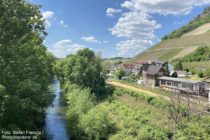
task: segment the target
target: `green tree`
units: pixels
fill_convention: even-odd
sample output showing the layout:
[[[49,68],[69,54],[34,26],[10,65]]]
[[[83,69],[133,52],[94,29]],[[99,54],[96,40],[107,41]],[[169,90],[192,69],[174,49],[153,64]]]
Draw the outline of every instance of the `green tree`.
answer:
[[[177,72],[173,72],[171,76],[172,77],[177,78],[178,77]]]
[[[119,80],[124,76],[125,76],[125,71],[121,69],[120,69],[116,71],[116,75]]]
[[[73,137],[78,138],[81,134],[82,136],[82,129],[81,131],[78,125],[80,117],[89,111],[94,105],[93,98],[90,93],[90,90],[86,89],[82,89],[82,88],[76,85],[71,85],[71,84],[67,82],[63,88],[66,94],[67,106],[67,112],[66,114],[67,118],[67,122],[69,127],[71,131],[71,137]]]
[[[183,70],[183,66],[181,61],[178,61],[175,65],[175,69],[178,70]]]
[[[46,34],[45,30],[44,21],[41,13],[39,9],[40,7],[29,3],[24,0],[17,0],[13,1],[5,0],[0,0],[0,35],[1,33],[0,42],[0,84],[5,87],[6,100],[5,98],[1,104],[0,109],[5,108],[1,111],[2,115],[2,119],[1,124],[5,129],[13,126],[20,129],[25,129],[29,130],[36,129],[42,127],[43,123],[44,109],[46,107],[51,103],[53,96],[49,93],[48,86],[53,75],[52,66],[52,62],[50,58],[46,53],[46,48],[43,44],[43,40]]]
[[[55,69],[57,70],[55,70],[58,76],[62,83],[66,82],[64,81],[69,81],[74,84],[78,85],[82,87],[90,88],[91,92],[93,93],[97,93],[102,92],[102,91],[105,86],[105,76],[103,73],[103,69],[102,67],[100,58],[96,57],[93,51],[92,51],[88,49],[84,49],[79,51],[74,55],[70,55],[65,59],[62,61],[60,61],[56,64]]]

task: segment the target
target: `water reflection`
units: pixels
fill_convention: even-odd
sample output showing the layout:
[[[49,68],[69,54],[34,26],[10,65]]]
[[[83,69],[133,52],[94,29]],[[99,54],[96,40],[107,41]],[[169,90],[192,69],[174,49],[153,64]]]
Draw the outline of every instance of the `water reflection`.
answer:
[[[60,89],[60,84],[58,80],[55,80],[53,83],[53,89],[54,93],[56,96],[53,102],[53,106],[51,106],[47,109],[46,116],[46,127],[47,139],[52,140],[69,140],[69,135],[67,133],[65,121],[64,116],[60,113],[62,105],[61,106]]]

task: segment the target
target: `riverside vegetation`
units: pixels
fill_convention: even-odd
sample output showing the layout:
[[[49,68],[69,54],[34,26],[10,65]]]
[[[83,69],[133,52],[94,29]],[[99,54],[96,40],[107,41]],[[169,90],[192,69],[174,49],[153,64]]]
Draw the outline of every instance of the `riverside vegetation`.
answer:
[[[62,83],[63,94],[66,101],[67,107],[66,115],[68,126],[72,139],[91,139],[101,140],[105,139],[116,140],[152,140],[183,139],[189,140],[193,139],[198,140],[208,139],[210,136],[210,126],[209,124],[210,118],[206,116],[198,116],[195,114],[189,114],[187,106],[181,105],[174,105],[170,102],[157,97],[151,97],[142,93],[127,90],[119,88],[115,88],[105,84],[104,82],[105,78],[105,72],[100,60],[90,49],[85,49],[78,52],[74,55],[69,56],[63,60],[57,62],[55,69],[58,76]],[[79,83],[76,79],[80,79]]]

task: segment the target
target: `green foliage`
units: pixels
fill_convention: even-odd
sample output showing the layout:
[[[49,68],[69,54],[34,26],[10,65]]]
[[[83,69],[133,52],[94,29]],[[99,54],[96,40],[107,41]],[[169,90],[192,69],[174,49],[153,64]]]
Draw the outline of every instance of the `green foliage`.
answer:
[[[65,93],[65,97],[67,101],[67,110],[66,115],[68,123],[68,127],[70,128],[71,132],[71,136],[74,137],[78,137],[81,135],[82,135],[78,125],[80,118],[83,114],[87,113],[89,109],[91,109],[94,105],[92,96],[90,95],[90,91],[87,89],[83,89],[76,85],[72,85],[68,83],[66,85],[65,83],[64,89]]]
[[[210,68],[208,68],[205,72],[205,76],[208,77],[210,77]]]
[[[195,50],[196,51],[186,56],[182,59],[183,62],[187,62],[200,61],[206,61],[210,60],[210,47],[205,46],[201,47],[200,47]]]
[[[199,77],[202,78],[204,77],[204,74],[201,70],[198,74]]]
[[[195,119],[189,120],[191,121],[185,120],[181,123],[179,125],[178,130],[175,136],[174,135],[174,139],[192,140],[206,140],[210,138],[210,127],[209,123],[210,119],[209,117],[205,117],[203,118]]]
[[[183,68],[182,61],[177,61],[179,62],[176,62],[174,66],[175,70],[183,70]]]
[[[101,60],[95,56],[94,52],[88,49],[84,49],[79,51],[74,55],[70,55],[62,61],[58,61],[54,68],[58,77],[62,84],[66,81],[69,81],[74,84],[78,85],[82,87],[86,87],[90,89],[92,93],[98,93],[103,92],[105,84],[105,75],[102,73],[103,69],[101,65]]]
[[[93,140],[108,139],[110,132],[111,134],[114,130],[113,126],[115,125],[110,122],[111,118],[107,115],[109,114],[102,109],[104,108],[97,107],[88,111],[88,113],[82,116],[80,121],[79,126],[81,129],[87,136],[89,140]]]
[[[171,76],[172,77],[177,78],[178,76],[177,72],[173,72]]]
[[[40,7],[29,3],[24,0],[17,0],[13,1],[5,0],[0,0],[0,35],[1,33],[0,42],[0,84],[4,86],[5,90],[4,96],[5,98],[0,104],[0,109],[1,124],[3,128],[7,129],[11,129],[12,127],[21,129],[34,130],[42,127],[44,123],[44,108],[48,106],[51,102],[53,98],[53,95],[49,93],[48,87],[51,81],[53,76],[53,71],[52,66],[53,61],[52,56],[47,54],[45,46],[43,45],[43,41],[46,34],[44,25],[44,21],[42,15],[40,11]]]
[[[119,80],[124,76],[125,76],[125,71],[121,69],[118,70],[117,69],[115,73],[116,75]]]
[[[103,139],[108,138],[108,135],[112,132],[112,128],[115,126],[111,123],[111,120],[108,115],[106,111],[105,113],[100,107],[94,106],[94,98],[91,94],[90,90],[88,89],[83,89],[80,87],[76,85],[72,85],[68,83],[63,87],[66,94],[65,94],[67,102],[67,111],[66,115],[68,123],[68,127],[70,128],[72,138],[76,138],[78,139],[84,137],[87,139]]]
[[[170,34],[163,37],[162,40],[173,39],[171,38],[176,38],[180,37],[186,33],[187,33],[205,24],[210,22],[210,17],[209,19],[210,15],[209,12],[203,16],[199,16],[195,19],[191,21],[191,22],[179,29],[175,31]]]
[[[109,108],[110,108],[111,113],[116,116],[115,120],[120,126],[119,132],[118,130],[117,133],[111,137],[111,140],[122,140],[120,139],[137,140],[137,139],[144,140],[151,139],[166,140],[170,138],[171,137],[171,133],[167,128],[163,127],[159,127],[156,123],[151,120],[151,118],[147,117],[146,111],[147,109],[141,113],[139,111],[132,108],[118,101],[115,101],[111,103]]]
[[[114,94],[118,96],[123,96],[121,95],[126,94],[136,98],[138,101],[138,99],[146,102],[149,104],[159,107],[166,107],[170,104],[169,103],[163,100],[159,99],[155,97],[147,96],[141,93],[136,92],[123,89],[119,88],[116,88],[114,92]]]

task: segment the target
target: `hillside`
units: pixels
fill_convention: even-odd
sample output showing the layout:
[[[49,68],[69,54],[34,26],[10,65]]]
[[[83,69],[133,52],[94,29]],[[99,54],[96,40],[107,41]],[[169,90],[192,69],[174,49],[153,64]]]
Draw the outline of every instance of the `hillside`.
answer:
[[[205,9],[203,13],[199,15],[194,19],[186,25],[177,30],[176,30],[170,34],[163,37],[162,40],[164,40],[176,38],[180,37],[198,28],[199,27],[203,26],[201,25],[205,25],[205,24],[210,22],[210,7],[209,7]]]
[[[210,29],[210,23],[207,23],[197,28],[192,31],[185,34],[182,36],[190,36],[203,34],[209,31]]]
[[[158,59],[164,61],[171,61],[175,59],[184,57],[185,56],[194,52],[198,47],[203,46],[209,46],[210,48],[210,31],[209,33],[210,27],[210,7],[209,7],[205,9],[203,13],[199,15],[188,24],[175,31],[168,35],[163,38],[161,42],[145,51],[139,54],[132,59],[127,62],[133,63],[141,60],[145,60]]]
[[[130,58],[118,57],[115,57],[111,58],[106,58],[102,59],[103,64],[104,63],[108,63],[115,64],[120,62],[124,62],[130,60]]]
[[[175,63],[179,61],[181,61],[183,64],[184,68],[187,68],[191,70],[199,72],[200,71],[204,71],[209,68],[210,68],[210,47],[200,47],[198,48],[192,53],[183,57],[184,58],[174,60],[173,63]]]
[[[157,59],[165,61],[170,61],[177,58],[183,57],[193,52],[199,47],[204,45],[209,46],[210,46],[210,32],[207,32],[207,33],[199,35],[191,36],[183,36],[185,37],[171,39],[165,40],[161,42],[153,47],[141,53],[132,59],[130,62],[134,62],[142,60],[155,59]]]

